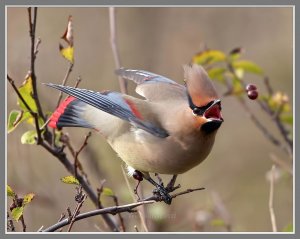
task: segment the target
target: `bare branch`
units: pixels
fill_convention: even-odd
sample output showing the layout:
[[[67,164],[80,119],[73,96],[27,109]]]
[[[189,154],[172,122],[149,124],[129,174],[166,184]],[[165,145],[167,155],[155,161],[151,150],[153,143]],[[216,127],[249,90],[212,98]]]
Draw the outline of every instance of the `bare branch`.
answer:
[[[199,188],[191,189],[187,189],[181,192],[173,194],[174,195],[170,195],[172,199],[177,197],[178,196],[190,193],[196,191],[205,190],[204,186]],[[152,196],[146,198],[140,201],[147,201],[151,200],[151,201],[153,200],[157,202],[163,201],[162,198],[156,195],[152,195]]]
[[[69,63],[69,66],[62,82],[62,85],[65,86],[69,77],[69,76],[73,69],[74,64],[73,63]],[[56,108],[58,108],[61,102],[63,94],[62,91],[60,91],[56,106]]]
[[[78,203],[72,215],[70,223],[67,231],[70,232],[72,228],[73,224],[74,225],[76,218],[76,217],[79,213],[81,211],[79,211],[87,197],[85,194],[84,194],[82,198]]]
[[[274,177],[275,165],[272,165],[271,172],[270,182],[270,186],[269,203],[269,209],[271,221],[272,226],[272,230],[273,232],[277,232],[277,230],[276,219],[273,205],[274,197]]]
[[[136,200],[133,192],[128,179],[128,176],[127,176],[123,166],[121,166],[122,171],[126,184],[131,195],[134,202]],[[138,214],[140,218],[142,227],[143,227],[146,232],[148,232],[149,231],[146,223],[143,211],[143,207],[142,209],[138,208]]]
[[[114,58],[115,64],[116,69],[119,69],[121,66],[121,64],[119,52],[117,44],[116,22],[115,12],[115,8],[113,7],[109,7],[109,14],[110,32],[110,41],[113,54]],[[127,94],[127,81],[121,77],[118,76],[119,83],[121,92],[124,94]]]
[[[144,201],[142,202],[138,202],[130,204],[119,206],[108,207],[103,209],[99,209],[84,213],[80,214],[77,216],[76,216],[74,220],[76,221],[95,216],[100,215],[112,214],[114,215],[118,213],[125,212],[132,212],[132,209],[144,204],[151,204],[155,202],[156,201]],[[67,219],[65,219],[53,225],[44,230],[43,232],[53,232],[60,228],[69,224],[70,224],[69,220]]]
[[[87,142],[89,138],[89,136],[90,138],[92,134],[90,131],[85,137],[85,139],[82,145],[78,151],[76,151],[74,159],[74,175],[76,179],[78,174],[77,169],[80,164],[81,170],[82,171],[83,171],[82,168],[81,164],[79,163],[78,156],[80,153],[84,148],[85,147],[87,146]]]
[[[37,83],[35,71],[35,63],[37,51],[37,46],[38,48],[39,43],[36,44],[35,37],[36,32],[37,14],[37,7],[34,7],[33,13],[33,17],[32,19],[31,6],[29,9],[28,7],[29,27],[29,33],[31,41],[31,50],[30,65],[30,69],[32,81],[33,89],[33,99],[35,100],[37,107],[39,116],[43,118],[44,122],[46,119],[43,113],[41,105],[39,99],[37,89]]]
[[[54,156],[64,165],[68,172],[72,174],[74,171],[74,166],[66,156],[66,155],[63,151],[58,149],[54,149],[47,144],[43,141],[42,140],[41,145],[41,146]],[[83,176],[77,174],[77,178],[83,188],[90,198],[94,204],[94,205],[98,207],[98,198],[96,194],[87,181]],[[110,215],[103,214],[103,217],[106,223],[112,231],[119,231],[118,227],[114,221],[108,216]]]

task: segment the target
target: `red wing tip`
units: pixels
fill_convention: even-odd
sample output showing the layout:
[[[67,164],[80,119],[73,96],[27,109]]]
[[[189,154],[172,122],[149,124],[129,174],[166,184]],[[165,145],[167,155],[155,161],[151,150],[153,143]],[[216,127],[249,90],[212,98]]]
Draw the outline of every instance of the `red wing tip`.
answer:
[[[57,123],[60,117],[64,112],[66,108],[72,101],[76,99],[76,98],[72,96],[68,96],[59,106],[54,112],[51,116],[50,121],[48,125],[49,127],[53,128],[57,128]]]

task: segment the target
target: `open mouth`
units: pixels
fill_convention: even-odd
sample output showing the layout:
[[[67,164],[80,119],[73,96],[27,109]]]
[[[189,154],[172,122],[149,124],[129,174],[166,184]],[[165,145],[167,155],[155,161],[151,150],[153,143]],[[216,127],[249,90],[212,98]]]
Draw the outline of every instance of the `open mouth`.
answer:
[[[203,116],[207,119],[211,120],[222,121],[222,122],[224,121],[222,117],[221,110],[221,104],[220,100],[216,100],[204,113]]]

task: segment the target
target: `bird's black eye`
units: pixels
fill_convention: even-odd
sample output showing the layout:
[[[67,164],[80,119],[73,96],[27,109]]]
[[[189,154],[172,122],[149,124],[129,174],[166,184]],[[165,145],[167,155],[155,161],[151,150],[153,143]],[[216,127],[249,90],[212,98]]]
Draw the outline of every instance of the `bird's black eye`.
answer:
[[[194,114],[197,115],[201,115],[202,112],[201,109],[197,108],[194,108],[193,111]]]

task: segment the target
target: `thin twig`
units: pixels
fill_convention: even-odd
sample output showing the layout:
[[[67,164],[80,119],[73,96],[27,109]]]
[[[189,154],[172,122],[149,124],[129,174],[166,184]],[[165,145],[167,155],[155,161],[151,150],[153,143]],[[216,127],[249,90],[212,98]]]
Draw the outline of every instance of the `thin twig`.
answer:
[[[128,177],[123,166],[121,166],[121,168],[123,175],[124,178],[129,191],[134,202],[136,200],[128,179]],[[140,218],[142,227],[144,228],[145,232],[148,232],[149,231],[145,220],[144,213],[142,213],[146,210],[143,210],[144,208],[144,206],[142,206],[143,208],[141,209],[138,209],[138,214]]]
[[[274,197],[274,177],[275,165],[272,165],[271,172],[270,182],[270,186],[269,203],[269,209],[271,221],[272,226],[272,230],[273,232],[277,232],[277,230],[276,219],[273,205]]]
[[[89,138],[89,136],[90,138],[92,134],[90,131],[85,137],[85,139],[79,150],[75,152],[74,163],[74,174],[75,178],[77,178],[78,172],[77,173],[77,169],[79,165],[78,155],[80,154],[80,153],[84,148],[85,147],[87,146],[87,142]],[[82,166],[81,169],[82,171]]]
[[[196,191],[205,190],[204,186],[199,188],[191,189],[187,189],[181,192],[173,194],[174,195],[170,195],[172,199],[177,197],[178,196],[190,193]],[[150,196],[140,201],[150,201],[148,200],[152,201],[153,200],[157,202],[163,201],[164,200],[160,197],[156,195],[151,195],[153,196]]]
[[[272,161],[281,168],[285,170],[290,174],[293,175],[293,170],[292,165],[285,161],[280,159],[275,155],[273,154],[271,154],[269,155]]]
[[[103,209],[99,209],[84,213],[80,214],[79,215],[75,217],[75,221],[81,220],[87,218],[99,215],[103,215],[112,214],[114,215],[118,213],[125,212],[132,212],[132,209],[137,207],[141,205],[147,204],[151,204],[155,202],[156,201],[145,201],[141,202],[138,202],[130,204],[119,206],[108,207]],[[69,220],[68,219],[64,219],[64,220],[53,225],[44,230],[43,232],[53,232],[60,228],[69,224],[70,224]]]
[[[39,99],[37,89],[37,81],[35,71],[35,66],[36,54],[38,43],[36,46],[35,37],[36,32],[37,14],[37,7],[34,7],[33,13],[33,17],[32,19],[31,8],[32,7],[28,8],[29,26],[29,33],[31,41],[31,55],[30,60],[31,58],[30,65],[30,70],[32,82],[33,90],[33,94],[32,96],[36,103],[39,116],[42,117],[43,120],[46,121],[46,119],[43,113],[41,105]]]
[[[121,66],[121,64],[119,52],[117,44],[117,38],[116,25],[115,8],[113,7],[109,7],[109,15],[110,33],[110,41],[113,54],[114,58],[115,64],[116,69],[119,69]],[[121,92],[124,94],[127,94],[127,81],[121,77],[118,76],[119,83]]]
[[[77,88],[78,86],[82,80],[81,76],[78,76],[78,77],[74,86],[74,88]]]
[[[8,211],[7,214],[7,230],[10,231],[14,232],[15,231],[15,227],[13,221],[10,217]]]
[[[74,64],[73,63],[69,63],[69,66],[62,82],[62,85],[65,86],[69,77],[69,76],[73,69]],[[60,91],[56,106],[56,108],[58,108],[61,102],[63,94],[62,91]]]
[[[69,226],[67,231],[70,232],[72,228],[73,224],[74,225],[76,217],[80,212],[81,211],[79,211],[87,197],[84,193],[82,200],[77,204],[76,208],[73,213],[72,216]]]
[[[42,140],[41,145],[41,146],[54,156],[64,165],[68,172],[72,174],[74,171],[74,166],[66,156],[64,152],[60,150],[54,149],[43,141]],[[77,178],[83,188],[87,194],[94,204],[96,206],[98,206],[98,199],[96,194],[87,181],[83,176],[77,174]],[[103,219],[104,219],[106,223],[112,231],[119,231],[118,226],[109,216],[110,215],[103,214]]]
[[[119,220],[120,220],[121,229],[124,233],[126,230],[125,223],[123,218],[121,214],[122,213],[118,213]],[[119,205],[118,199],[116,195],[113,195],[112,197],[116,206],[120,206]]]

